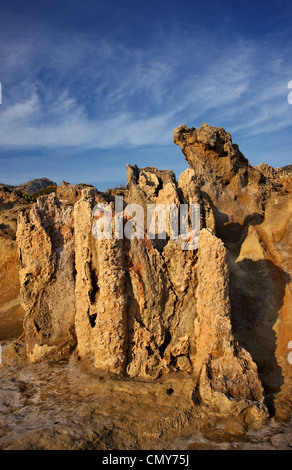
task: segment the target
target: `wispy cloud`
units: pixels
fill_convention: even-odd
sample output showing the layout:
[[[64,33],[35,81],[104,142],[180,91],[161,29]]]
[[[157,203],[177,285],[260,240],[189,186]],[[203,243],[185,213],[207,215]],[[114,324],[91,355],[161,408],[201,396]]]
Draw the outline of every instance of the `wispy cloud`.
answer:
[[[267,51],[263,44],[239,40],[222,49],[208,42],[208,36],[199,41],[196,35],[185,37],[182,32],[176,31],[156,47],[152,45],[143,48],[129,47],[103,39],[92,42],[92,38],[76,35],[73,40],[64,33],[52,31],[36,43],[34,37],[28,38],[22,43],[19,39],[2,46],[0,55],[3,65],[0,78],[3,86],[3,103],[0,110],[0,139],[2,148],[29,147],[68,147],[86,149],[171,144],[173,128],[182,123],[200,124],[211,112],[215,122],[221,119],[235,131],[256,134],[268,132],[272,126],[281,129],[292,124],[292,115],[287,105],[286,81],[288,76],[292,77],[292,69],[287,60],[288,51]]]

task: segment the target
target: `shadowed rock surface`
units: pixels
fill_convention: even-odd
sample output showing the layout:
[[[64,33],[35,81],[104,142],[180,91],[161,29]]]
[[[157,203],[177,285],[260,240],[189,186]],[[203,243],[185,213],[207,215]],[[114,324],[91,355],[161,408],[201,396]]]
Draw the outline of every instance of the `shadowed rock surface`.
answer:
[[[291,414],[291,388],[292,368],[287,359],[289,351],[288,344],[292,337],[292,286],[291,282],[292,270],[291,258],[292,248],[292,232],[291,228],[292,212],[292,174],[289,166],[285,169],[271,167],[265,163],[253,168],[239,150],[238,146],[232,143],[231,135],[220,128],[216,128],[203,123],[200,129],[190,129],[183,125],[174,130],[174,142],[179,145],[189,164],[201,178],[200,191],[209,202],[214,214],[215,222],[215,232],[223,241],[229,252],[230,272],[230,294],[233,329],[241,345],[250,352],[258,367],[260,377],[265,389],[267,401],[270,411],[281,419],[289,419]]]
[[[0,340],[7,340],[12,338],[16,338],[23,332],[23,325],[24,311],[20,301],[20,288],[19,271],[20,263],[16,241],[17,220],[19,213],[23,210],[29,209],[29,203],[14,192],[6,188],[0,188],[0,290],[1,294],[0,299],[0,313],[1,335]]]

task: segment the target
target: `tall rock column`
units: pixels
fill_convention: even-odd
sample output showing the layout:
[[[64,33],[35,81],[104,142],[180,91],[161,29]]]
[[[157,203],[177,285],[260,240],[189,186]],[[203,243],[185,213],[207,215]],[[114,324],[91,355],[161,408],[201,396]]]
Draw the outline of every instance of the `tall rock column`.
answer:
[[[230,314],[228,255],[222,241],[211,234],[208,230],[204,229],[201,233],[197,269],[198,283],[196,295],[197,301],[197,314],[194,325],[196,352],[193,368],[198,379],[198,383],[194,399],[202,404],[202,409],[206,408],[207,414],[224,416],[237,426],[242,424],[252,428],[261,428],[269,414],[264,404],[263,389],[257,373],[257,367],[249,353],[239,346],[233,335]],[[239,414],[242,419],[238,419]]]
[[[119,374],[124,373],[126,358],[126,341],[127,321],[126,316],[127,296],[125,290],[125,265],[123,245],[123,240],[117,239],[95,239],[92,232],[92,224],[93,220],[92,213],[94,206],[99,202],[106,203],[94,189],[84,189],[80,200],[76,203],[74,209],[76,268],[77,272],[76,281],[76,302],[77,306],[76,319],[76,330],[78,341],[78,352],[81,358],[92,354],[97,368]]]
[[[73,210],[72,206],[61,203],[53,192],[48,196],[41,196],[28,213],[24,212],[19,215],[17,234],[20,262],[21,303],[25,311],[24,327],[28,357],[33,362],[43,359],[59,360],[68,356],[76,345],[75,326],[75,290],[74,247]]]

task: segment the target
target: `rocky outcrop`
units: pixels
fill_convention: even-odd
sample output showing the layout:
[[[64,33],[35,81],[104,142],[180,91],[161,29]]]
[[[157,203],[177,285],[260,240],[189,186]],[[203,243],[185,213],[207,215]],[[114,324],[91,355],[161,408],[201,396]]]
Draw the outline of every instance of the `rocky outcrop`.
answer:
[[[194,128],[189,129],[187,126],[183,125],[174,130],[173,135],[174,143],[180,146],[191,168],[195,169],[198,176],[203,180],[219,182],[225,185],[229,184],[231,180],[238,173],[249,169],[250,166],[248,161],[240,151],[237,145],[232,143],[231,133],[226,132],[223,128],[210,126],[204,122],[201,127],[196,129]]]
[[[17,186],[0,184],[0,290],[1,294],[0,299],[0,341],[6,341],[17,337],[21,335],[23,331],[24,310],[20,300],[20,287],[19,274],[20,262],[16,240],[17,220],[18,216],[21,211],[29,210],[30,204],[30,198],[26,196],[22,198],[22,191],[31,194],[54,183],[46,178],[42,178]]]
[[[56,193],[58,198],[61,202],[74,205],[80,198],[82,193],[82,189],[89,187],[89,188],[93,186],[91,186],[86,184],[79,184],[73,185],[65,181],[62,181],[61,185],[57,186]]]
[[[23,211],[19,217],[17,232],[20,262],[21,301],[26,313],[24,321],[25,338],[28,357],[33,362],[41,359],[50,360],[58,360],[68,356],[75,345],[75,295],[74,291],[75,283],[73,222],[73,206],[61,204],[54,193],[40,197],[28,213]]]
[[[282,168],[274,168],[269,165],[263,163],[255,167],[255,168],[261,172],[264,176],[266,180],[270,181],[275,189],[283,194],[287,193],[291,193],[291,185],[292,165]]]
[[[230,425],[238,422],[238,415],[240,415],[247,428],[251,427],[256,428],[261,426],[266,417],[266,409],[263,403],[263,389],[258,377],[257,368],[250,354],[239,345],[234,337],[231,324],[231,309],[229,297],[229,265],[227,252],[222,242],[204,230],[200,239],[197,270],[198,282],[197,295],[197,314],[194,324],[194,330],[196,350],[194,365],[195,372],[199,374],[198,382],[195,393],[195,399],[204,406],[211,423],[213,414],[225,417]]]
[[[6,188],[0,188],[0,290],[1,294],[0,299],[0,341],[12,339],[22,334],[23,328],[24,311],[21,305],[20,298],[20,289],[19,270],[20,264],[16,239],[17,218],[20,211],[29,209],[29,203],[20,197],[13,191]]]
[[[289,350],[288,346],[292,336],[292,323],[291,319],[292,305],[292,262],[291,258],[292,248],[292,194],[284,196],[275,197],[269,200],[266,207],[264,221],[260,224],[250,226],[236,256],[232,256],[231,285],[232,312],[234,328],[242,345],[249,350],[258,365],[261,379],[264,385],[268,402],[278,418],[289,419],[291,411],[292,366],[288,361]]]
[[[290,313],[291,309],[291,175],[289,171],[276,169],[263,165],[253,169],[227,131],[204,124],[197,129],[181,126],[174,131],[174,142],[180,146],[190,166],[176,180],[173,171],[127,165],[127,186],[102,193],[92,186],[61,184],[55,193],[40,197],[28,211],[23,210],[18,220],[17,237],[20,260],[20,280],[22,305],[25,310],[24,331],[27,358],[32,362],[65,360],[73,355],[83,362],[92,360],[96,370],[111,374],[121,380],[155,384],[162,380],[187,380],[190,393],[189,416],[206,426],[221,425],[232,433],[250,429],[258,429],[266,423],[269,411],[280,419],[288,419],[291,411],[291,366],[287,360],[287,346],[292,337]],[[186,250],[187,239],[179,232],[174,238],[170,218],[166,222],[164,238],[158,223],[149,231],[148,207],[175,206],[179,218],[185,206],[194,204],[200,208],[199,228],[196,235],[200,242],[191,244]],[[190,210],[187,214],[190,239],[193,215]],[[114,212],[117,203],[116,196],[120,197],[118,212]],[[135,219],[140,206],[143,215]],[[168,393],[173,393],[174,388],[169,386]]]
[[[26,310],[25,327],[27,351],[31,361],[63,359],[74,349],[82,361],[92,356],[97,369],[139,380],[154,380],[171,373],[184,373],[192,377],[194,390],[193,396],[195,415],[209,422],[211,415],[214,422],[224,414],[234,432],[247,427],[255,428],[263,426],[267,418],[267,412],[256,366],[250,355],[237,344],[232,332],[228,288],[229,275],[227,253],[222,242],[207,229],[201,229],[200,250],[183,250],[180,237],[168,240],[161,252],[157,250],[145,232],[143,238],[97,239],[93,236],[93,209],[97,203],[105,203],[104,196],[93,188],[86,188],[74,206],[59,201],[55,194],[41,197],[28,215],[20,217],[17,233],[21,257],[21,279],[23,304]],[[129,220],[124,217],[123,225]]]
[[[238,242],[245,228],[252,224],[257,224],[263,221],[266,202],[269,198],[280,194],[284,195],[292,191],[291,184],[291,176],[283,171],[274,171],[272,176],[266,172],[262,172],[264,166],[252,167],[240,151],[237,145],[232,143],[231,135],[223,129],[218,127],[213,127],[203,122],[202,127],[195,129],[183,125],[174,130],[174,142],[181,148],[186,159],[200,181],[200,190],[202,194],[209,202],[214,212],[217,235],[225,242]],[[282,177],[277,177],[280,173]]]
[[[119,374],[123,372],[125,365],[126,304],[124,278],[124,256],[121,240],[96,240],[92,233],[92,211],[97,202],[106,203],[96,190],[83,190],[83,196],[76,204],[74,210],[76,286],[76,330],[78,341],[78,351],[81,358],[93,354],[96,367]]]
[[[201,179],[200,192],[209,202],[215,218],[215,232],[223,241],[229,252],[230,272],[230,291],[232,322],[235,333],[241,344],[250,352],[258,367],[269,408],[280,419],[289,419],[291,411],[291,365],[288,361],[288,345],[292,338],[291,263],[291,208],[292,174],[290,169],[273,168],[265,163],[253,168],[232,141],[230,134],[221,128],[213,127],[204,123],[197,129],[181,126],[174,131],[174,141],[182,150],[190,166]]]

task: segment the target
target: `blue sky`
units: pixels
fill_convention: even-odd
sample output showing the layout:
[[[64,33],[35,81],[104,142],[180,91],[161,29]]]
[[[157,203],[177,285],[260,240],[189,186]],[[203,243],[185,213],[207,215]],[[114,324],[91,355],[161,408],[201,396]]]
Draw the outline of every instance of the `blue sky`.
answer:
[[[182,124],[198,128],[203,122],[226,129],[253,166],[265,162],[276,167],[291,164],[292,132],[292,105],[288,103],[288,84],[292,79],[292,4],[290,0],[248,1],[144,0],[66,0],[36,1],[2,0],[0,4],[0,80],[2,87],[2,103],[0,107],[0,182],[15,185],[44,175],[60,184],[64,180],[73,183],[90,183],[103,190],[126,182],[126,163],[174,170],[177,176],[188,167],[180,150],[173,142],[173,129]]]

